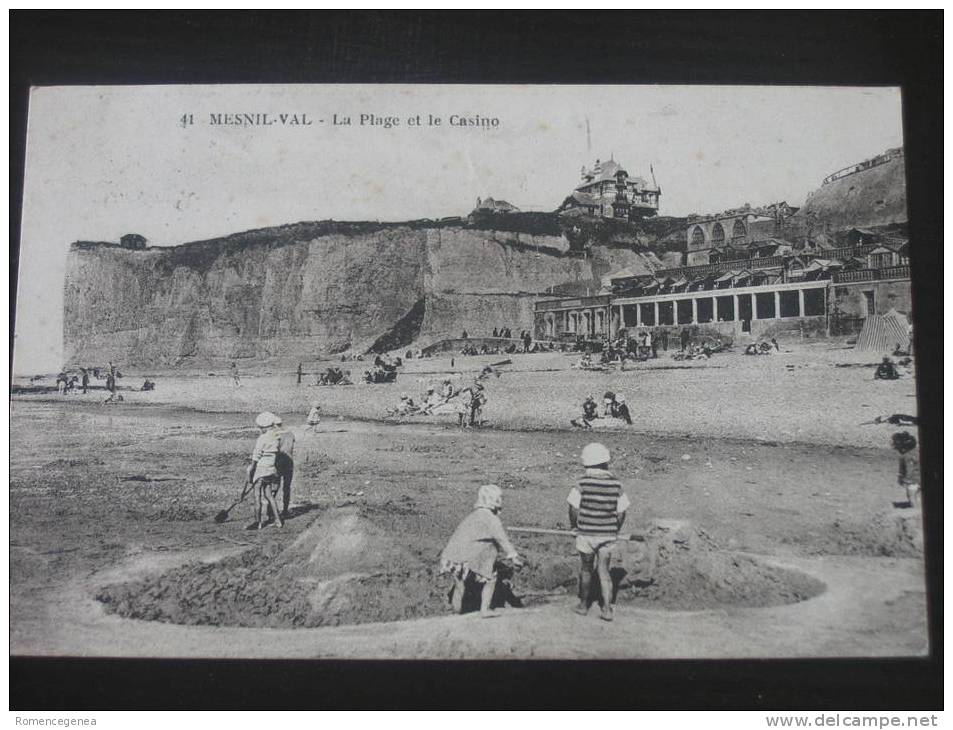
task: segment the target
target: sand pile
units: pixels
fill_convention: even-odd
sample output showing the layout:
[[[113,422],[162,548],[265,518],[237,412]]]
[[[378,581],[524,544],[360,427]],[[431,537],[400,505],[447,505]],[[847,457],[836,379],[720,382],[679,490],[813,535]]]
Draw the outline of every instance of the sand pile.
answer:
[[[799,602],[820,594],[826,589],[822,582],[800,572],[768,565],[748,556],[722,550],[708,534],[687,522],[658,520],[647,534],[647,543],[650,547],[651,565],[643,576],[624,577],[618,599],[623,602],[643,603],[681,610],[697,610],[726,606],[767,607]]]
[[[646,531],[644,540],[618,543],[611,567],[618,602],[649,605],[678,610],[696,610],[728,606],[766,607],[798,602],[819,594],[826,588],[823,583],[801,573],[767,565],[753,558],[724,550],[704,531],[685,521],[657,520]],[[579,562],[577,557],[565,556],[566,544],[562,544],[562,555],[554,556],[560,537],[539,540],[525,550],[530,564],[517,578],[518,585],[553,592],[574,593]]]
[[[275,541],[212,564],[193,562],[152,578],[104,587],[97,596],[108,610],[130,618],[187,624],[209,624],[260,627],[305,627],[396,620],[444,612],[446,596],[431,566],[422,562],[394,535],[381,528],[356,505],[324,513],[284,550]]]
[[[834,521],[831,536],[833,544],[828,552],[852,555],[865,555],[895,557],[920,557],[923,553],[923,538],[922,515],[919,510],[905,509],[897,509],[886,512],[880,512],[870,521],[859,523],[844,521]]]
[[[96,597],[112,612],[132,618],[187,624],[210,624],[261,627],[305,627],[398,620],[446,613],[449,579],[435,575],[435,563],[418,556],[404,534],[388,531],[374,519],[375,511],[365,505],[325,511],[285,549],[276,540],[214,564],[190,563],[158,576],[103,588]],[[734,605],[758,607],[793,603],[821,593],[825,586],[809,576],[763,564],[752,558],[721,550],[705,532],[687,522],[657,521],[646,532],[645,541],[621,543],[611,565],[617,589],[616,601],[687,610]],[[569,539],[556,536],[535,537],[519,543],[528,565],[511,579],[516,604],[573,595],[579,563]],[[501,580],[499,591],[508,589]]]

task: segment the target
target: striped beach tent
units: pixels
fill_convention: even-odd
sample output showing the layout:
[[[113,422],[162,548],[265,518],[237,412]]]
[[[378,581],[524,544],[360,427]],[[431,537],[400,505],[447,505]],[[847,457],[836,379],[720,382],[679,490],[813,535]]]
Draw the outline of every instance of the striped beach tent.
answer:
[[[908,321],[906,316],[893,309],[882,315],[870,314],[866,319],[857,340],[855,349],[866,351],[877,351],[887,353],[893,352],[899,344],[901,350],[909,350]]]

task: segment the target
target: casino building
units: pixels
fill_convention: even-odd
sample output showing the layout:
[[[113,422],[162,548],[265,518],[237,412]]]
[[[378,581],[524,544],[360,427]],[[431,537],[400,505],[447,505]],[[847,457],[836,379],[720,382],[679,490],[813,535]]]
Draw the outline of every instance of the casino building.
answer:
[[[608,284],[598,296],[579,298],[550,298],[537,302],[535,309],[535,337],[546,340],[614,337],[624,330],[694,325],[725,336],[755,338],[787,334],[843,334],[858,330],[867,314],[881,314],[893,309],[910,312],[909,242],[855,228],[846,235],[847,246],[828,247],[817,244],[796,250],[787,241],[762,241],[705,263],[669,268],[638,276],[626,271],[606,277]]]

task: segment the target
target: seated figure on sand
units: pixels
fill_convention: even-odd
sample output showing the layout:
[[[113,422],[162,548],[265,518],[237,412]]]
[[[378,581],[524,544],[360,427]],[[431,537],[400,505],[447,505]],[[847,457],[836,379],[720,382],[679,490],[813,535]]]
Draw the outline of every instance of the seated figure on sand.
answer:
[[[598,407],[594,398],[592,395],[588,395],[582,405],[583,414],[581,420],[572,419],[571,424],[578,428],[591,429],[593,420],[599,418],[598,411]]]
[[[889,380],[894,380],[900,378],[901,375],[893,361],[889,356],[884,356],[881,363],[877,367],[874,374],[874,379]]]

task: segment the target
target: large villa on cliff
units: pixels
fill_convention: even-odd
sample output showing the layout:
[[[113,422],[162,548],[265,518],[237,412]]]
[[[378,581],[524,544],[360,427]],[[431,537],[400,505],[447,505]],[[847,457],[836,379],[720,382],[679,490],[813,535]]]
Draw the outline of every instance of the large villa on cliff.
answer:
[[[597,159],[593,168],[581,170],[582,181],[555,211],[562,215],[578,215],[632,220],[657,215],[661,192],[654,179],[651,185],[642,177],[629,175],[622,165],[611,158],[607,161]]]

